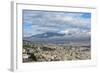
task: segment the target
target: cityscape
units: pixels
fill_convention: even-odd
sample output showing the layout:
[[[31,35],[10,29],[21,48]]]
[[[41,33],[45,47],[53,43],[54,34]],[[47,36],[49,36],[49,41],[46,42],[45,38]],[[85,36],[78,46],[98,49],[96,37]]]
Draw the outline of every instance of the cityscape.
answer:
[[[83,12],[76,12],[58,11],[45,11],[39,10],[41,11],[35,10],[23,10],[23,40],[22,55],[22,59],[23,63],[38,62],[43,62],[60,61],[66,61],[83,60],[87,60],[91,59],[91,13]]]

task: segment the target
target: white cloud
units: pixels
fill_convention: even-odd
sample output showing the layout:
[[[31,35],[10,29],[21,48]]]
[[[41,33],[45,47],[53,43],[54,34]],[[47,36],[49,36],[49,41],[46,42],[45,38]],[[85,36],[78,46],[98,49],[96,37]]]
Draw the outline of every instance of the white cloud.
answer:
[[[31,35],[34,34],[36,34],[49,31],[56,32],[64,33],[66,34],[70,33],[74,35],[75,34],[80,35],[85,34],[87,34],[85,33],[90,34],[89,31],[86,30],[90,30],[91,26],[90,23],[91,25],[91,19],[89,18],[84,18],[81,16],[85,13],[75,13],[67,12],[69,13],[61,12],[54,12],[38,11],[26,11],[28,10],[24,11],[24,24],[27,23],[27,24],[32,26],[30,27],[32,28],[28,29],[28,33],[27,31],[24,27],[25,31],[24,32],[28,34],[29,33],[31,33]]]
[[[79,37],[90,36],[91,34],[91,32],[86,30],[82,30],[78,28],[71,28],[64,30],[59,32],[59,33],[63,33],[67,35],[66,36],[70,35],[71,36],[76,36],[74,37],[78,36],[77,37],[81,36]]]

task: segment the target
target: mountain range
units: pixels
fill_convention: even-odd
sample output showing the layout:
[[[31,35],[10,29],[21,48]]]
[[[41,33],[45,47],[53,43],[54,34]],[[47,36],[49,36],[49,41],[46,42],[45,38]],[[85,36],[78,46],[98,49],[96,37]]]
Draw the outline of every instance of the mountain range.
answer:
[[[67,34],[55,32],[46,32],[44,33],[33,35],[29,37],[24,37],[23,40],[25,40],[38,43],[48,43],[61,44],[75,43],[79,43],[90,44],[90,40],[91,40],[90,36],[84,35],[86,36],[78,36],[80,35],[73,36],[73,34],[69,33]]]

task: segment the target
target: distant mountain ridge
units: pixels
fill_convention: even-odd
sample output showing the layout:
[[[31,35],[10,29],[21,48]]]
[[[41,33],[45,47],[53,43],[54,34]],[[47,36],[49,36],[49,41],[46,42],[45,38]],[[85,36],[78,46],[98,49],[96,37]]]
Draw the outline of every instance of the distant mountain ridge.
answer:
[[[41,38],[47,38],[55,36],[64,36],[66,34],[62,33],[50,32],[45,32],[45,33],[34,35],[30,37]]]
[[[63,44],[76,43],[74,44],[78,43],[81,44],[79,43],[90,44],[91,40],[91,37],[89,36],[83,37],[82,35],[81,37],[73,36],[70,34],[67,35],[63,33],[50,32],[46,32],[44,33],[33,35],[29,37],[24,37],[23,40],[24,40],[36,43],[46,43],[59,44]]]

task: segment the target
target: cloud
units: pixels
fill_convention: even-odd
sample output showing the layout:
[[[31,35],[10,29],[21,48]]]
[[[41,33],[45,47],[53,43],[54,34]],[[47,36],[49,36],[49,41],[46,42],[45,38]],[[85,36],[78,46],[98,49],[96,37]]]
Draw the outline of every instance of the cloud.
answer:
[[[58,33],[62,33],[66,34],[66,36],[70,35],[71,36],[75,36],[80,37],[78,36],[82,37],[86,36],[90,36],[91,34],[90,30],[82,30],[78,28],[68,28],[70,29],[63,30]]]
[[[27,34],[30,33],[30,35],[34,35],[36,34],[50,31],[51,32],[69,33],[69,32],[75,34],[75,33],[80,34],[84,33],[84,32],[89,34],[89,33],[91,29],[91,14],[89,13],[83,13],[67,12],[59,12],[43,11],[36,11],[28,10],[24,10],[23,13],[24,14],[23,17],[23,23],[25,35],[27,32]],[[27,36],[26,34],[25,36]],[[29,27],[31,28],[28,28]]]

